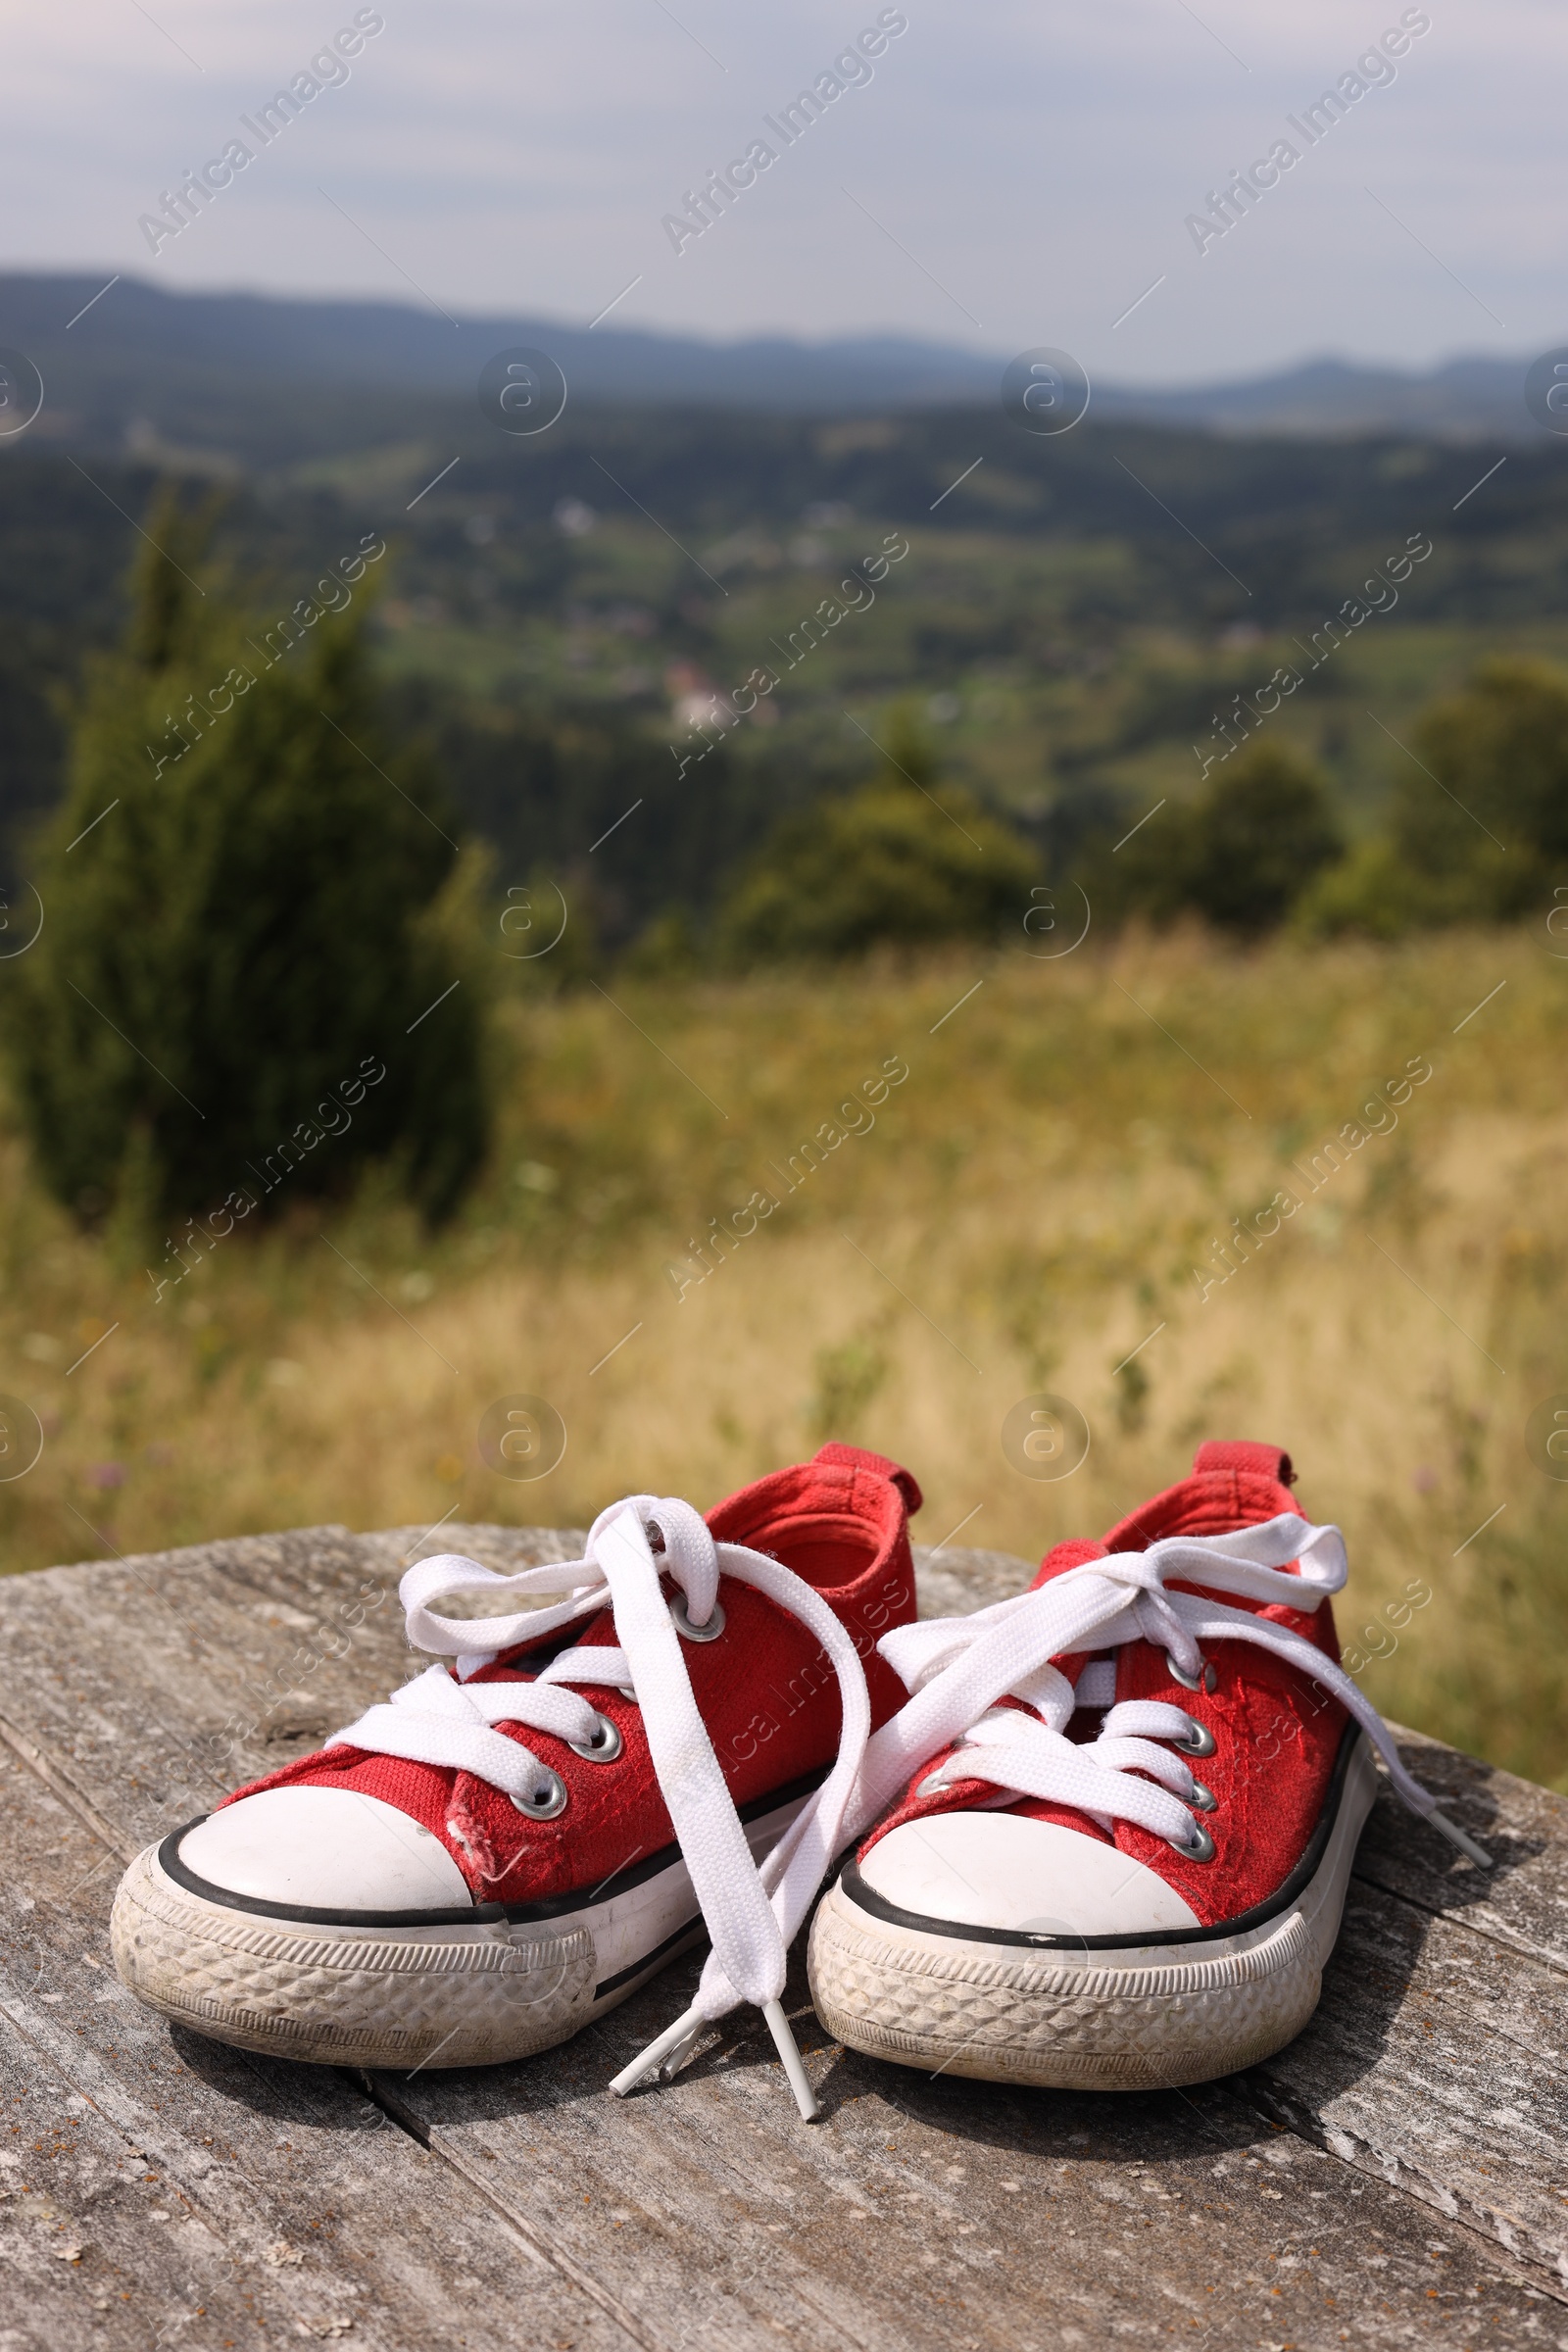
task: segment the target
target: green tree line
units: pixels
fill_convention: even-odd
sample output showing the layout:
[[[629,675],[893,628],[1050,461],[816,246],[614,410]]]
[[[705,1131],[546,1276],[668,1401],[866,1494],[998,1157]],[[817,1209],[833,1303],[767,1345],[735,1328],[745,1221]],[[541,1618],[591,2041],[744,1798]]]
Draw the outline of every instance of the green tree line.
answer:
[[[396,725],[365,637],[373,587],[357,558],[259,641],[243,585],[209,562],[212,521],[166,498],[150,518],[122,643],[89,659],[71,735],[68,791],[40,842],[34,869],[45,920],[35,946],[7,962],[0,1013],[16,1088],[44,1182],[80,1217],[266,1219],[294,1201],[346,1196],[373,1167],[434,1219],[448,1214],[484,1160],[492,1093],[486,975],[499,971],[480,852],[464,844],[434,758]],[[1166,803],[1129,831],[1106,823],[1054,873],[1043,847],[941,773],[927,737],[906,705],[885,717],[871,773],[791,809],[757,839],[727,842],[719,891],[648,905],[627,955],[644,968],[731,972],[790,959],[844,959],[880,946],[914,951],[953,941],[1018,943],[1045,885],[1080,883],[1099,928],[1195,919],[1245,942],[1282,926],[1390,938],[1414,926],[1510,921],[1548,908],[1568,862],[1568,676],[1542,662],[1495,658],[1420,716],[1403,748],[1380,830],[1351,844],[1324,775],[1291,748],[1256,740],[1218,763],[1192,801]],[[564,741],[550,748],[563,800],[579,787],[616,797],[601,760]],[[592,892],[573,887],[582,918],[544,982],[562,986],[594,962]]]
[[[1352,845],[1326,776],[1297,750],[1258,740],[1217,764],[1191,802],[1168,802],[1117,839],[1102,828],[1053,880],[1080,884],[1102,930],[1138,918],[1159,926],[1190,917],[1244,940],[1291,924],[1308,936],[1351,932],[1387,939],[1421,926],[1510,921],[1550,908],[1559,879],[1568,884],[1568,674],[1542,661],[1495,657],[1421,714],[1400,754],[1381,827]],[[913,734],[861,792],[792,817],[730,895],[712,936],[719,959],[755,960],[781,955],[854,953],[877,942],[1002,935],[1020,926],[1043,869],[1040,851],[938,779]]]

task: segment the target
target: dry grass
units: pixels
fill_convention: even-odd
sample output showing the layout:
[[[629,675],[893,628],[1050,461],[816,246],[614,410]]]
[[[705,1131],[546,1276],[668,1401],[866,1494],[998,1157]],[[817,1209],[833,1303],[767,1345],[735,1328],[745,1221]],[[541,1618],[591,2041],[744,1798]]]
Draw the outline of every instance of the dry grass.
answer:
[[[922,1533],[1034,1555],[1062,1534],[1095,1532],[1180,1470],[1204,1435],[1276,1438],[1297,1455],[1306,1508],[1347,1528],[1354,1580],[1344,1631],[1374,1625],[1365,1686],[1389,1712],[1568,1788],[1566,1488],[1541,1475],[1523,1444],[1529,1409],[1568,1380],[1561,1193],[1568,978],[1533,938],[1493,936],[1236,957],[1183,939],[1035,962],[1023,956],[727,986],[621,983],[508,1007],[513,1072],[494,1176],[460,1224],[434,1242],[374,1198],[257,1243],[231,1238],[159,1302],[126,1237],[83,1240],[36,1197],[15,1138],[3,1144],[9,1226],[0,1312],[0,1382],[44,1417],[45,1452],[27,1478],[0,1487],[0,1539],[10,1567],[325,1519],[366,1527],[457,1518],[573,1523],[628,1489],[713,1496],[832,1434],[859,1438],[910,1462],[927,1489]],[[1201,1299],[1192,1267],[1412,1058],[1434,1074],[1231,1280]],[[867,1131],[848,1137],[713,1273],[679,1298],[664,1268],[736,1208],[890,1056],[908,1064]],[[1073,1399],[1094,1431],[1088,1461],[1060,1483],[1028,1481],[1003,1457],[999,1428],[1016,1399],[1045,1389]],[[474,1447],[483,1408],[515,1391],[546,1396],[569,1431],[560,1467],[532,1484],[496,1476]],[[1378,1612],[1415,1577],[1434,1594],[1397,1632]]]

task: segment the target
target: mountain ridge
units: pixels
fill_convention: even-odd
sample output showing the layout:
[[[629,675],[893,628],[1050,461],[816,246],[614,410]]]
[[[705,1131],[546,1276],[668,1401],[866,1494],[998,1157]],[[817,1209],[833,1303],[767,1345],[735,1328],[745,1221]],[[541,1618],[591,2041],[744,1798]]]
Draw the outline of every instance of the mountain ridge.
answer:
[[[575,398],[603,404],[729,409],[780,415],[844,415],[994,403],[1005,358],[891,332],[809,342],[781,334],[719,341],[648,329],[495,314],[453,320],[432,309],[371,299],[166,291],[139,277],[16,271],[0,274],[0,345],[21,350],[40,368],[59,418],[155,409],[172,371],[216,387],[243,382],[395,397],[472,398],[479,367],[499,349],[534,344],[559,362]],[[1363,365],[1326,354],[1258,375],[1174,389],[1097,382],[1091,408],[1097,416],[1227,434],[1309,438],[1387,434],[1445,440],[1544,440],[1523,408],[1524,360],[1462,353],[1426,371]]]

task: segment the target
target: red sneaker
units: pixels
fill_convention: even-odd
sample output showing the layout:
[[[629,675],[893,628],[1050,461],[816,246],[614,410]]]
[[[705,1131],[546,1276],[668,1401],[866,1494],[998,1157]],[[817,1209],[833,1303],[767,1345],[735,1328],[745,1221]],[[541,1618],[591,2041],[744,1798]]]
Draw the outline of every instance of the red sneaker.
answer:
[[[915,1613],[907,1515],[921,1500],[912,1477],[878,1455],[829,1445],[809,1463],[767,1476],[702,1518],[688,1503],[637,1495],[600,1514],[581,1562],[500,1576],[453,1554],[417,1563],[401,1581],[411,1643],[455,1662],[421,1673],[327,1744],[143,1851],[124,1876],[112,1919],[115,1961],[126,1985],[163,2013],[225,2042],[317,2062],[398,2068],[510,2060],[557,2043],[626,1997],[708,1928],[714,1949],[685,2034],[745,1998],[765,2008],[803,2100],[810,2099],[779,2006],[786,1948],[844,1838],[844,1815],[870,1729],[891,1716],[904,1691],[874,1642]],[[477,1620],[441,1617],[440,1602],[481,1590],[509,1613]],[[557,1606],[516,1609],[517,1599],[565,1592]]]
[[[1046,2085],[1137,2089],[1205,2081],[1261,2060],[1293,2037],[1311,2016],[1338,1930],[1355,1845],[1375,1790],[1374,1745],[1402,1798],[1484,1867],[1491,1860],[1403,1770],[1383,1722],[1342,1668],[1327,1595],[1344,1587],[1348,1564],[1339,1529],[1308,1524],[1290,1493],[1290,1457],[1260,1444],[1204,1444],[1189,1477],[1095,1543],[1058,1544],[1026,1593],[974,1614],[894,1631],[880,1645],[915,1695],[870,1744],[852,1820],[863,1825],[905,1788],[819,1906],[810,1940],[811,1986],[822,2023],[845,2043],[908,2066]]]

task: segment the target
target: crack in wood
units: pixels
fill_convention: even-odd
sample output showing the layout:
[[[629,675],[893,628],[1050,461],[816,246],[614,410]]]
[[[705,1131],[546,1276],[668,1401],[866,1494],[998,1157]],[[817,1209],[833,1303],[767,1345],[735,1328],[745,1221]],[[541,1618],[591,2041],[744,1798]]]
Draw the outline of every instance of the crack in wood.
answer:
[[[679,2352],[673,2341],[656,2331],[560,2245],[551,2247],[524,2214],[486,2180],[480,2168],[450,2144],[447,2136],[422,2128],[415,2112],[399,2099],[382,2077],[368,2072],[364,2077],[369,2093],[392,2122],[460,2177],[514,2230],[543,2266],[564,2278],[596,2303],[645,2352]]]

